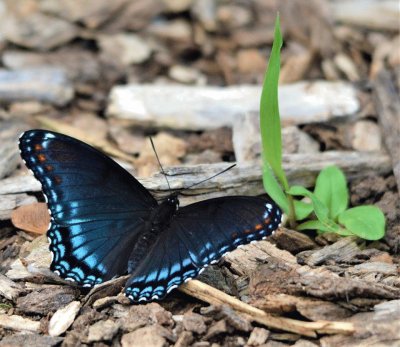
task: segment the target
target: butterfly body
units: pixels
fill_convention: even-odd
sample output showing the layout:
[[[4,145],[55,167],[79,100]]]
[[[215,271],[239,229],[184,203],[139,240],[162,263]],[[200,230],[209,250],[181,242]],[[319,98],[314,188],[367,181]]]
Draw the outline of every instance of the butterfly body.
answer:
[[[128,263],[127,273],[132,273],[147,254],[148,250],[151,249],[157,239],[162,232],[167,229],[174,215],[179,207],[179,202],[178,197],[174,194],[172,194],[163,201],[157,207],[153,208],[147,221],[144,221],[143,230],[134,244]]]
[[[217,261],[225,254],[244,244],[260,240],[272,234],[281,222],[281,211],[269,198],[259,197],[235,196],[210,199],[179,208],[178,196],[174,193],[160,203],[131,175],[110,158],[87,144],[65,135],[43,130],[30,130],[21,136],[19,146],[24,162],[40,182],[51,214],[51,222],[47,233],[53,258],[50,269],[60,276],[81,286],[91,287],[127,272],[131,275],[125,287],[125,294],[134,302],[160,299],[182,283],[197,276],[208,265]]]
[[[169,225],[174,215],[179,208],[179,201],[178,197],[174,194],[172,194],[165,199],[154,211],[154,214],[151,219],[151,224],[153,229],[166,229]]]

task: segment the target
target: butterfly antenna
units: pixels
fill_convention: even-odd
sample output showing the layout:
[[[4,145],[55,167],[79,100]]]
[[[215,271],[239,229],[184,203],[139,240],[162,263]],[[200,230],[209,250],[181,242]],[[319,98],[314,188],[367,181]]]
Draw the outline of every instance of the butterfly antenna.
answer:
[[[169,188],[170,191],[171,189],[171,188],[165,172],[162,165],[161,164],[160,160],[154,145],[152,137],[150,135],[149,139],[150,138],[151,145],[154,152],[157,160],[160,167],[161,171],[165,178]]]
[[[238,164],[234,164],[232,165],[218,173],[212,176],[198,182],[187,187],[181,189],[181,191],[184,190],[186,190],[205,182],[214,178],[226,172],[236,166]]]

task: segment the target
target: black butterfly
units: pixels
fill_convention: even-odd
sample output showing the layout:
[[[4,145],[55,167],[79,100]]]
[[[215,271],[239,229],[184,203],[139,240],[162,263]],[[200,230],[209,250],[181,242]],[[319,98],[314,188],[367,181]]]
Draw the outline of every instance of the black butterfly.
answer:
[[[27,166],[41,183],[51,215],[51,222],[47,233],[53,258],[50,269],[63,278],[84,287],[91,287],[125,273],[132,274],[125,286],[125,293],[133,302],[160,299],[184,282],[196,277],[209,264],[215,263],[225,254],[244,244],[262,239],[272,234],[281,222],[281,211],[270,199],[257,197],[234,196],[211,199],[180,208],[177,193],[172,194],[159,204],[137,180],[110,158],[87,144],[68,136],[44,130],[32,130],[21,134],[19,146],[22,158]]]

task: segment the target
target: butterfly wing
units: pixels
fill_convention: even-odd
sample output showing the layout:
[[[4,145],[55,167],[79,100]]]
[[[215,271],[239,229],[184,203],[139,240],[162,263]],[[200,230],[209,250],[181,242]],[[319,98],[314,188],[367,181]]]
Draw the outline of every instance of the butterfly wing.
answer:
[[[132,245],[143,227],[143,221],[147,219],[152,209],[158,204],[148,191],[130,174],[110,158],[87,144],[65,135],[43,130],[32,130],[22,134],[19,144],[21,155],[26,165],[40,182],[51,214],[51,223],[47,233],[53,258],[50,268],[64,278],[89,287],[126,272],[127,264]]]
[[[270,200],[266,198],[235,196],[207,200],[190,205],[180,209],[172,220],[169,226],[160,236],[147,256],[134,272],[126,284],[125,293],[133,301],[144,301],[163,298],[166,294],[184,282],[197,276],[208,264],[216,262],[225,254],[242,245],[265,238],[273,233],[280,223],[282,214],[279,208]]]

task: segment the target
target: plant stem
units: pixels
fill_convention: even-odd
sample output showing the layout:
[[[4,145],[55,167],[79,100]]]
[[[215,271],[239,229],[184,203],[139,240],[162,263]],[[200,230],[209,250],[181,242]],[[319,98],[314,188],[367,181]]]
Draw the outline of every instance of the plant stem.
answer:
[[[295,212],[294,201],[293,196],[287,193],[290,189],[288,181],[285,173],[281,167],[281,175],[278,176],[278,179],[284,189],[284,191],[289,203],[289,211],[288,216],[289,224],[292,229],[295,229],[297,225]]]
[[[295,215],[294,200],[292,196],[288,194],[287,195],[289,203],[289,213],[288,217],[289,221],[289,224],[292,229],[295,229],[297,224],[296,221]]]

